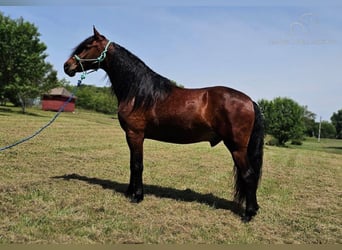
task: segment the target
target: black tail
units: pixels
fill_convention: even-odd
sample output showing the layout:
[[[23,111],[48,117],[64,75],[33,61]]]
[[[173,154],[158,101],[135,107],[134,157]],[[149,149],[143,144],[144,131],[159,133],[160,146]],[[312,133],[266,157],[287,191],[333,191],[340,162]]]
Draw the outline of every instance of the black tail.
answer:
[[[261,177],[262,172],[263,156],[264,134],[264,121],[263,116],[258,105],[253,101],[255,117],[254,126],[250,138],[247,150],[247,155],[250,167],[247,174],[251,174],[254,176],[255,188],[255,192]],[[248,188],[245,182],[239,169],[235,166],[235,200],[241,204],[245,199],[248,191],[247,188]]]
[[[253,102],[255,115],[255,118],[253,130],[251,135],[248,147],[248,155],[249,161],[253,170],[256,175],[257,181],[259,182],[262,173],[263,157],[264,135],[264,119],[259,107],[255,102]]]

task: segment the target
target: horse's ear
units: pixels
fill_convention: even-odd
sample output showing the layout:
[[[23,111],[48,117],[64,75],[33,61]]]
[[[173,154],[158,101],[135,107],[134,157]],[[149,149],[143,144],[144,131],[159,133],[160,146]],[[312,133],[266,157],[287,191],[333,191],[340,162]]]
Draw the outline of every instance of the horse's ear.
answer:
[[[93,26],[94,37],[99,39],[102,38],[101,34],[96,30],[95,26]]]

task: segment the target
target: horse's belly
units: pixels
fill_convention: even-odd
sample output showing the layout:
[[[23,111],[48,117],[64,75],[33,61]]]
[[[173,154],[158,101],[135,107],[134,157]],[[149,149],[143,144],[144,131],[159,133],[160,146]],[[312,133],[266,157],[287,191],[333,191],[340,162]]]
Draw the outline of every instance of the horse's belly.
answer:
[[[172,143],[183,144],[195,143],[197,142],[208,141],[211,143],[212,147],[222,140],[217,135],[212,129],[205,127],[198,126],[200,127],[185,128],[170,126],[164,125],[166,126],[155,127],[151,129],[145,133],[145,137],[151,139]]]

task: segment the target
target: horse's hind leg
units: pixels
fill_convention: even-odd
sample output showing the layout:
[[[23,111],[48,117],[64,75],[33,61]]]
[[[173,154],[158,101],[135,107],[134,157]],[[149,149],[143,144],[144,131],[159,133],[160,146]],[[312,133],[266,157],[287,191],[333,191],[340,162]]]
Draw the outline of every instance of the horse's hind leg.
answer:
[[[232,155],[235,165],[235,200],[241,205],[245,200],[246,202],[245,215],[241,218],[245,222],[250,221],[254,215],[256,215],[257,211],[259,207],[257,203],[256,190],[257,192],[258,181],[256,176],[252,168],[249,163],[247,153],[247,148],[242,148],[242,149],[231,151]]]

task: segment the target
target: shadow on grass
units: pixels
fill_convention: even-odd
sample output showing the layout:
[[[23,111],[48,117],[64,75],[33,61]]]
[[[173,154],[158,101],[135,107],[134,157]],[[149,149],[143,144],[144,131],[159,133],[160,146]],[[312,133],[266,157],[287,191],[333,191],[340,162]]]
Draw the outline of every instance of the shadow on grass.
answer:
[[[24,114],[21,110],[14,110],[10,108],[0,107],[0,112],[11,114],[18,114],[30,116],[39,117],[46,117],[46,115],[43,115],[31,112],[27,112],[27,110]],[[3,114],[0,115],[4,116],[8,116],[9,115]]]
[[[324,147],[328,149],[342,150],[342,147],[334,146],[327,146],[329,147]]]
[[[196,202],[208,205],[216,209],[223,209],[232,211],[235,214],[241,216],[243,211],[235,202],[220,198],[212,194],[202,194],[195,191],[189,189],[181,190],[175,188],[167,187],[163,187],[156,185],[144,184],[144,190],[145,194],[152,195],[162,198],[167,198],[176,200],[181,201],[192,202]],[[115,181],[107,180],[96,178],[90,178],[86,176],[82,176],[77,174],[69,174],[71,175],[66,175],[51,177],[51,178],[55,179],[74,180],[78,180],[86,182],[90,184],[97,185],[101,186],[104,189],[109,189],[119,193],[125,194],[128,184],[124,183],[120,183]]]

